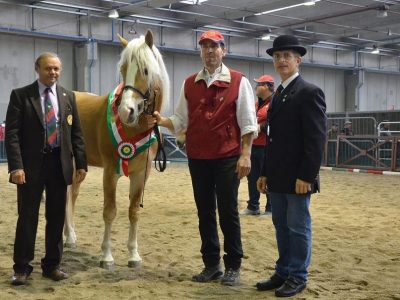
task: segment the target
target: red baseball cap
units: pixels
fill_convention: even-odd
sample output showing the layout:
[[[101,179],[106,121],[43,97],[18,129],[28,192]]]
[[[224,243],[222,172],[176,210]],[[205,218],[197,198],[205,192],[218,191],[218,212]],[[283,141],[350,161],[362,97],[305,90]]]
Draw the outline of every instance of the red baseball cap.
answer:
[[[222,34],[218,31],[214,30],[208,30],[210,31],[203,32],[200,37],[198,42],[200,45],[203,41],[208,40],[210,40],[216,43],[219,43],[224,45],[224,38]]]
[[[264,83],[268,82],[274,84],[274,78],[272,76],[268,75],[263,75],[258,78],[255,78],[254,81],[258,83]]]

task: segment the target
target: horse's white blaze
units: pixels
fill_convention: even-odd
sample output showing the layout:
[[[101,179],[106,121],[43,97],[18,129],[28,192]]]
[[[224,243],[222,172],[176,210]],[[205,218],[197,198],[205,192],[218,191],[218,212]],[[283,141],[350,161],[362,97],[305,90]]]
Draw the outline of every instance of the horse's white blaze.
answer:
[[[144,102],[141,96],[136,94],[132,90],[128,89],[123,91],[120,104],[118,108],[120,118],[122,122],[128,125],[136,125],[138,122],[139,116],[142,112],[144,107],[143,102]],[[136,62],[132,62],[127,65],[127,69],[125,81],[125,85],[135,87],[135,80],[137,73],[139,70]],[[142,105],[140,110],[139,105]],[[130,59],[128,62],[132,60]]]
[[[111,224],[107,223],[106,222],[104,232],[103,241],[101,247],[102,251],[102,255],[100,261],[107,262],[112,262],[115,260],[114,259],[112,255],[111,245],[112,247],[111,238]]]
[[[129,257],[128,261],[133,262],[141,262],[142,260],[138,252],[137,234],[138,228],[138,224],[136,223],[131,223],[129,231],[129,238],[127,244],[127,245],[129,252]]]
[[[131,126],[137,125],[139,118],[142,109],[139,109],[139,105],[140,103],[143,108],[143,100],[144,99],[135,97],[133,91],[131,90],[126,90],[122,95],[121,99],[121,103],[119,107],[118,108],[118,113],[121,120],[124,124],[129,125],[133,125]]]

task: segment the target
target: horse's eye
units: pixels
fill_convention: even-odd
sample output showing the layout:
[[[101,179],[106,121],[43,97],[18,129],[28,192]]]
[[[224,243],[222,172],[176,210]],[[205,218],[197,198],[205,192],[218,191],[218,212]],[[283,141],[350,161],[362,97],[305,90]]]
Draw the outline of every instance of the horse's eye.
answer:
[[[144,70],[144,74],[147,76],[148,75],[148,71],[146,67]]]

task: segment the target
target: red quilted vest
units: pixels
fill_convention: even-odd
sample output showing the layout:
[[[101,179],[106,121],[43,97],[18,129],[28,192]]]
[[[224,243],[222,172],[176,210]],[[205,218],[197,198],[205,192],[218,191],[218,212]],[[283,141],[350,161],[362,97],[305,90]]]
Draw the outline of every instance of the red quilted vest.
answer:
[[[185,80],[185,84],[184,91],[188,106],[188,126],[186,134],[186,149],[188,157],[194,159],[214,159],[239,155],[241,151],[241,141],[240,130],[236,118],[236,101],[238,97],[240,83],[243,76],[244,75],[236,71],[230,70],[231,79],[230,83],[222,81],[214,81],[208,89],[205,80],[195,81],[197,74],[194,74]]]

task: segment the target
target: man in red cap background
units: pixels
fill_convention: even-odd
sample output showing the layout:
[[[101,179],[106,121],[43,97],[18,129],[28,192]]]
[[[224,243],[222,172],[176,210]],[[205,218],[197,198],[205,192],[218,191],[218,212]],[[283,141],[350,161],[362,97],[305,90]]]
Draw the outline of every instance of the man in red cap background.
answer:
[[[256,111],[258,126],[258,137],[253,142],[251,154],[251,170],[248,176],[247,175],[249,200],[247,202],[247,207],[240,213],[244,215],[260,215],[260,205],[259,201],[260,197],[260,193],[257,189],[257,181],[260,176],[265,156],[265,147],[267,143],[266,138],[265,126],[267,118],[267,113],[274,91],[274,78],[270,75],[265,74],[253,80],[257,83],[256,88],[256,96],[258,97],[258,101],[256,101]],[[267,192],[267,200],[264,215],[268,215],[271,214],[271,206],[268,194]]]
[[[192,280],[196,282],[208,282],[222,277],[221,283],[230,286],[238,285],[240,280],[240,268],[243,255],[238,207],[238,189],[240,179],[249,174],[251,166],[250,156],[253,137],[257,135],[257,123],[255,110],[253,90],[247,78],[241,73],[227,68],[222,62],[226,52],[224,38],[220,32],[211,30],[200,35],[199,43],[201,50],[200,54],[204,67],[199,72],[187,77],[183,84],[178,105],[173,116],[167,118],[161,116],[158,112],[154,113],[155,121],[161,126],[167,127],[172,132],[179,133],[186,130],[186,148],[194,195],[199,217],[199,229],[202,243],[201,250],[204,268],[200,273],[193,276]],[[216,209],[218,209],[220,226],[224,236],[224,259],[225,271],[223,277],[220,265],[220,245],[217,226]]]

